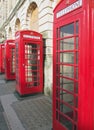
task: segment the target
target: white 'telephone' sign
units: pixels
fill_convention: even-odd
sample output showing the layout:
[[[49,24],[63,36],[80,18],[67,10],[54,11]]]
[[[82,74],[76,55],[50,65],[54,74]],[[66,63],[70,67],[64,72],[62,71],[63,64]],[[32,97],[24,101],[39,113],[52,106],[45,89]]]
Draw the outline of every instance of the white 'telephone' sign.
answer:
[[[82,6],[82,0],[79,0],[77,1],[71,5],[67,7],[66,8],[61,10],[62,11],[57,12],[56,17],[57,18],[58,18],[76,9]]]

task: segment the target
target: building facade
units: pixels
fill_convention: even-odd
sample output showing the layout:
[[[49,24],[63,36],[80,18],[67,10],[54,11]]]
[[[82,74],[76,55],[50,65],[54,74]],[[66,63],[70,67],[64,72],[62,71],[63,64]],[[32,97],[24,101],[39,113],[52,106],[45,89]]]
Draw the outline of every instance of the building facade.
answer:
[[[0,14],[0,42],[2,42],[7,39],[15,39],[15,32],[19,30],[33,30],[38,32],[42,34],[43,35],[44,45],[44,93],[47,95],[51,96],[52,94],[52,84],[53,75],[52,77],[53,71],[52,73],[53,67],[53,29],[53,10],[57,4],[60,0],[0,0],[0,8],[1,6],[0,12],[1,16]]]

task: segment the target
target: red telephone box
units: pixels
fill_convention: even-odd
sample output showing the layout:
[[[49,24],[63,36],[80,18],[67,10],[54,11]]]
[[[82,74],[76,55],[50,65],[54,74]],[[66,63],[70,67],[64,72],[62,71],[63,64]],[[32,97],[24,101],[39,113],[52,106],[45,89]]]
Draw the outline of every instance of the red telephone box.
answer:
[[[53,34],[54,32],[53,39],[53,130],[94,130],[94,0],[61,0],[61,1],[56,7],[54,11],[54,29]]]
[[[4,51],[5,47],[3,42],[1,45],[0,43],[0,73],[4,73],[5,72],[4,61]]]
[[[15,39],[16,45],[16,82],[17,80],[16,88],[17,92],[21,95],[33,94],[36,93],[43,92],[43,46],[42,35],[38,33],[33,31],[26,30],[24,31],[18,31],[16,34],[16,41]]]
[[[15,40],[6,40],[5,43],[5,74],[6,80],[11,80],[15,79]]]

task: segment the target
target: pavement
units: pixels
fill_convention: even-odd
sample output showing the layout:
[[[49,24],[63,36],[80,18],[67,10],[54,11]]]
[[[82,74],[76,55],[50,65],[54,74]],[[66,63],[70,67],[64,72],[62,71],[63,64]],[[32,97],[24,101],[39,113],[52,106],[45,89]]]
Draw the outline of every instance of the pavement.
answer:
[[[0,74],[0,130],[51,130],[52,128],[52,103],[50,97],[48,97],[42,94],[38,94],[30,96],[30,95],[25,97],[21,97],[16,93],[15,88],[16,84],[15,80],[13,81],[7,81],[5,80],[5,76],[4,74]]]

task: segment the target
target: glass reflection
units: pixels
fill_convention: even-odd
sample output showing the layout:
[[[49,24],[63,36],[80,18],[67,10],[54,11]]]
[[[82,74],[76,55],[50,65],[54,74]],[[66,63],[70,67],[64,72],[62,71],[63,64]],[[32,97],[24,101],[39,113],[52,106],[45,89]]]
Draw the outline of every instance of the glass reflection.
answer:
[[[37,86],[39,83],[38,84],[39,80],[39,74],[38,73],[40,72],[37,71],[39,67],[40,54],[40,50],[38,49],[39,47],[39,45],[35,44],[31,44],[29,43],[25,45],[25,60],[26,64],[25,67],[25,71],[26,81],[30,83],[31,87],[33,84],[33,86]]]
[[[78,49],[78,45],[79,41],[77,40],[79,40],[77,36],[76,38],[76,49]]]
[[[73,130],[73,123],[65,117],[64,116],[60,114],[59,116],[59,120],[61,124],[62,124],[69,130]]]
[[[66,52],[68,53],[61,53],[60,56],[60,62],[66,63],[69,64],[74,64],[74,53],[70,52]]]
[[[68,39],[61,40],[60,43],[60,50],[74,50],[74,38],[66,38]]]
[[[62,101],[66,102],[71,105],[74,105],[74,96],[73,95],[61,90],[60,93],[60,100],[64,100]]]
[[[60,74],[63,76],[71,78],[74,78],[74,67],[72,66],[68,66],[62,65],[64,66],[60,65]]]
[[[70,92],[73,92],[74,90],[74,81],[64,78],[60,78],[60,87]]]
[[[73,110],[69,107],[62,103],[60,105],[60,111],[62,112],[69,117],[73,119]]]
[[[79,22],[77,20],[76,25],[76,34],[80,33],[79,32]]]
[[[66,36],[72,36],[74,33],[74,24],[72,23],[67,25],[66,25],[60,28],[60,38],[62,38]]]

